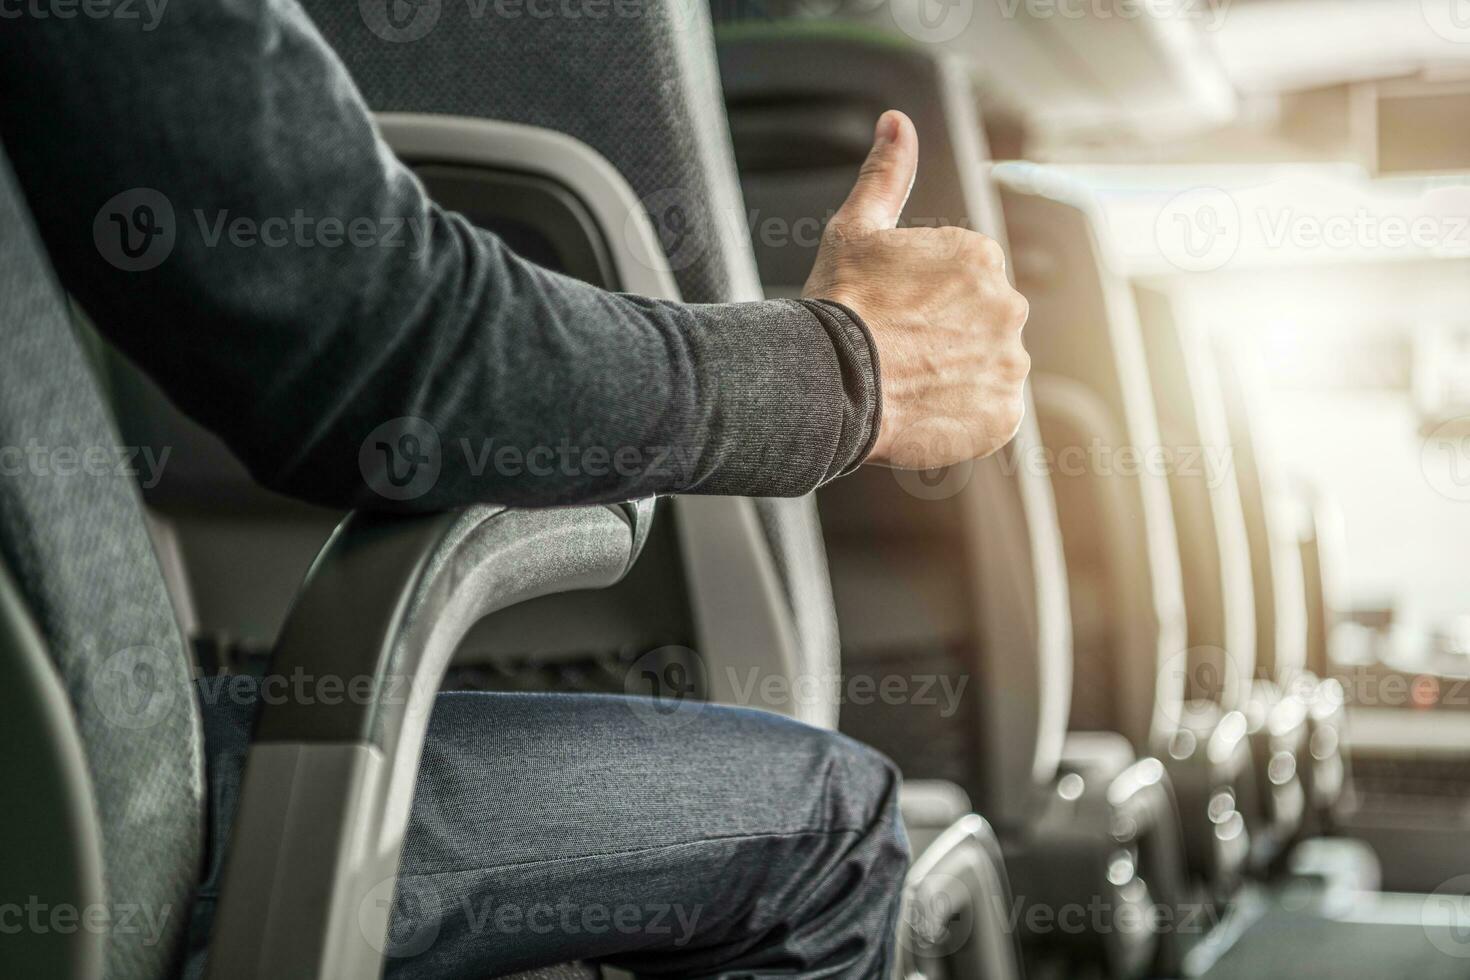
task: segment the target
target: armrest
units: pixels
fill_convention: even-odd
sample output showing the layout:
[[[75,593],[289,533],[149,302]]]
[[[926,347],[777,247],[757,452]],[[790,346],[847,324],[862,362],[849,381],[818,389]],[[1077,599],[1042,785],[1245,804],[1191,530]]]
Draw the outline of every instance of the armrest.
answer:
[[[1220,897],[1232,893],[1249,858],[1252,835],[1245,816],[1255,811],[1252,755],[1246,718],[1240,711],[1223,712],[1212,702],[1193,700],[1183,703],[1179,725],[1159,756],[1167,767],[1179,808],[1189,868]]]
[[[422,746],[436,693],[456,647],[473,623],[499,610],[544,594],[610,586],[624,575],[639,553],[652,517],[653,501],[605,507],[523,510],[487,506],[409,518],[354,512],[342,522],[314,563],[285,623],[272,659],[272,674],[291,679],[293,696],[263,705],[247,762],[209,961],[209,977],[372,977],[380,975],[402,844],[406,832]]]
[[[1257,680],[1250,684],[1242,710],[1247,720],[1247,734],[1253,758],[1254,801],[1257,811],[1245,814],[1252,845],[1251,863],[1254,870],[1267,873],[1299,836],[1306,816],[1310,761],[1309,748],[1309,709],[1305,699],[1271,681]]]
[[[917,854],[905,882],[900,919],[899,949],[894,972],[895,980],[919,980],[924,977],[943,976],[958,980],[1021,980],[1021,953],[1012,916],[1013,907],[1004,858],[994,831],[983,818],[971,812],[957,819]]]
[[[1037,817],[1019,838],[1006,841],[1006,866],[1018,897],[1016,920],[1026,941],[1060,951],[1064,958],[1079,956],[1105,965],[1106,976],[1126,978],[1144,976],[1159,950],[1152,883],[1144,876],[1143,857],[1149,836],[1162,817],[1173,817],[1160,807],[1163,765],[1146,758],[1123,769],[1085,776],[1077,770],[1064,773],[1051,788]]]

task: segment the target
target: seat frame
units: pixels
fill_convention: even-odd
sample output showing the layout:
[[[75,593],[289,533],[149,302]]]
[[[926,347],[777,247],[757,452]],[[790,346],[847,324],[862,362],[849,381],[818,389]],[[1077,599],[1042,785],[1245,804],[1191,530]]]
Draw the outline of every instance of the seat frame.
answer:
[[[213,980],[271,975],[310,977],[373,976],[381,971],[398,865],[430,709],[456,647],[476,622],[506,606],[552,592],[609,586],[625,575],[647,535],[654,504],[648,501],[617,507],[527,511],[487,508],[407,520],[351,514],[323,549],[286,621],[272,657],[272,672],[373,676],[379,685],[409,692],[401,704],[376,697],[371,706],[271,705],[264,707],[248,759],[208,971]],[[830,685],[830,696],[785,699],[769,707],[822,726],[836,723],[836,678],[804,662],[771,556],[759,546],[758,515],[746,497],[675,500],[701,652],[711,666],[739,664],[788,679],[792,691],[808,689],[804,673]],[[655,232],[632,190],[604,158],[574,138],[535,127],[460,117],[389,114],[377,118],[384,137],[406,163],[431,162],[527,172],[553,179],[577,195],[602,231],[621,230],[607,242],[619,288],[675,300],[678,294]]]

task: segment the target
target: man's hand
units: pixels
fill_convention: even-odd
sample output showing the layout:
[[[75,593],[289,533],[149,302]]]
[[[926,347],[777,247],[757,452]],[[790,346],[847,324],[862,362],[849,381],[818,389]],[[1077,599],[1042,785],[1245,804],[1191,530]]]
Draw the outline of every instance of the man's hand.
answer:
[[[879,351],[883,407],[879,437],[867,461],[908,469],[933,468],[991,454],[1008,442],[1018,429],[1024,410],[1023,387],[1031,361],[1020,340],[1029,304],[1007,281],[1000,244],[982,234],[954,227],[895,229],[916,174],[918,142],[911,120],[891,109],[878,120],[874,144],[851,194],[826,229],[817,261],[802,294],[807,298],[832,300],[850,307],[866,322]]]

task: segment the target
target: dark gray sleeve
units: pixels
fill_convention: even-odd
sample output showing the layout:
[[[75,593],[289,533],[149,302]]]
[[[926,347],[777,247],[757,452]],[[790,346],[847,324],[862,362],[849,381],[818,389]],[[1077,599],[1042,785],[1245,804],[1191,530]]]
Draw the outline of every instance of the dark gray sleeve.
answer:
[[[435,205],[380,140],[348,75],[296,3],[284,0],[144,0],[119,6],[91,0],[62,20],[58,5],[8,5],[0,22],[0,133],[63,283],[111,340],[157,380],[184,410],[221,435],[264,484],[295,496],[338,507],[442,508],[480,500],[530,505],[608,501],[669,492],[798,495],[860,463],[872,444],[878,411],[877,359],[862,323],[836,305],[795,301],[689,306],[602,291],[523,262],[494,237]]]

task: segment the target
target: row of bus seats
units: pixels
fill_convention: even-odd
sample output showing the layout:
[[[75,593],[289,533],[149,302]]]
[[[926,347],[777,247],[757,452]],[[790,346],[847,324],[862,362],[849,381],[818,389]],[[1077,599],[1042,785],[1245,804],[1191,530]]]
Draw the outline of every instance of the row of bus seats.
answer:
[[[1117,841],[1112,829],[1137,810],[1136,827],[1149,825],[1150,781],[1139,776],[1140,792],[1115,801],[1096,786],[1090,794],[1060,795],[1071,672],[1066,575],[1049,481],[1030,461],[1040,442],[1030,417],[1015,441],[996,457],[946,473],[897,477],[885,471],[862,471],[823,489],[818,495],[843,640],[843,662],[848,674],[873,678],[939,676],[966,693],[963,705],[950,713],[937,704],[844,703],[841,727],[891,754],[909,777],[947,780],[963,788],[1000,836],[1016,900],[1045,907],[1106,890],[1124,903],[1140,899],[1138,883],[1107,867],[1133,846],[1133,833]],[[814,258],[816,239],[798,230],[820,226],[843,200],[865,152],[872,119],[888,105],[908,112],[920,131],[920,168],[905,215],[911,223],[966,225],[1003,239],[998,202],[983,173],[984,144],[967,77],[960,66],[880,40],[856,38],[850,32],[745,23],[722,30],[719,48],[727,104],[758,263],[769,294],[798,292]],[[1151,939],[1110,932],[1090,952],[1132,967],[1151,955]]]
[[[861,472],[818,493],[848,672],[882,676],[932,674],[972,682],[963,710],[948,714],[931,705],[843,704],[841,727],[891,753],[908,775],[950,780],[965,788],[1000,837],[1015,902],[1006,912],[1030,969],[1135,976],[1173,969],[1152,928],[1050,929],[1032,936],[1014,926],[1031,910],[1103,907],[1119,921],[1145,922],[1155,901],[1183,904],[1187,884],[1168,784],[1158,763],[1104,732],[1067,734],[1073,687],[1073,580],[1051,479],[1039,462],[1044,436],[1030,417],[1015,441],[995,458],[939,474]],[[745,23],[722,30],[719,48],[725,92],[756,252],[768,293],[799,291],[816,250],[813,239],[793,240],[798,229],[819,225],[841,202],[866,149],[866,121],[891,104],[911,114],[921,137],[920,169],[905,215],[911,225],[964,225],[1006,240],[995,188],[987,178],[985,144],[967,74],[959,64],[846,30]],[[1151,882],[1141,871],[1145,864],[1161,869]],[[1088,688],[1099,681],[1078,672]]]
[[[963,224],[1008,243],[1015,280],[1032,305],[1026,344],[1032,355],[1035,420],[997,459],[926,475],[862,472],[818,492],[848,674],[934,673],[975,682],[964,710],[948,716],[928,705],[843,704],[841,727],[890,753],[907,773],[963,786],[998,833],[1015,902],[1010,920],[1028,971],[1038,976],[1259,975],[1263,955],[1282,973],[1325,958],[1337,975],[1373,976],[1426,944],[1423,931],[1380,923],[1377,958],[1250,931],[1284,882],[1339,881],[1372,888],[1372,856],[1347,841],[1300,841],[1332,830],[1336,809],[1350,792],[1341,688],[1326,675],[1331,570],[1318,543],[1333,537],[1317,506],[1287,517],[1292,506],[1257,431],[1252,392],[1234,352],[1214,345],[1159,291],[1132,286],[1110,267],[1085,194],[1047,170],[1023,165],[990,166],[966,66],[844,26],[750,21],[720,30],[721,69],[752,239],[768,294],[795,295],[810,269],[817,242],[800,231],[817,226],[839,205],[866,151],[866,123],[888,105],[907,111],[920,131],[920,170],[904,218],[912,226]],[[1086,929],[1059,926],[1060,911],[1099,910]]]

